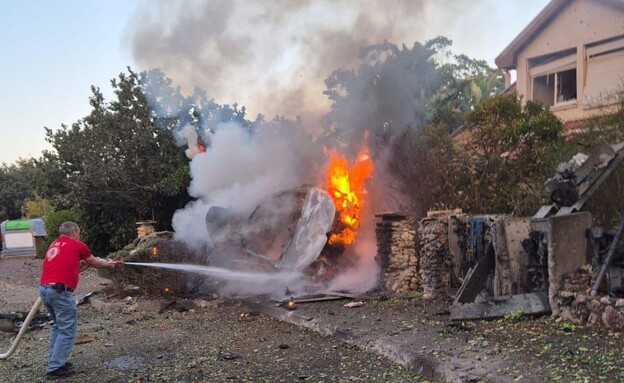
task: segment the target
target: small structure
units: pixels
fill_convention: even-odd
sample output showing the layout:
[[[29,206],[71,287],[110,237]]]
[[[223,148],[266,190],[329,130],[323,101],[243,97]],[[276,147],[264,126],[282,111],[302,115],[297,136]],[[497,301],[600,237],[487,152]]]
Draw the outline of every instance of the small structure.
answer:
[[[150,220],[146,221],[144,221],[136,222],[137,228],[137,238],[141,239],[155,232],[155,227],[156,221]]]
[[[374,215],[382,220],[376,223],[377,249],[376,261],[381,267],[380,279],[383,290],[388,293],[402,293],[415,290],[420,286],[419,263],[418,252],[417,229],[418,225],[415,218],[406,214],[394,213],[382,213]]]
[[[41,248],[44,240],[47,234],[45,229],[45,225],[43,219],[26,219],[22,220],[9,220],[2,222],[1,226],[2,246],[1,258],[17,256],[38,256],[42,257],[44,249]]]

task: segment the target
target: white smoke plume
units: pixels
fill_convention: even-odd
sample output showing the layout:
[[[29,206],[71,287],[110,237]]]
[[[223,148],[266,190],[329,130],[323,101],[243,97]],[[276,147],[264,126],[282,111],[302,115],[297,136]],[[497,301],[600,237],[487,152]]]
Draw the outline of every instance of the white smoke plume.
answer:
[[[205,221],[207,211],[212,205],[230,209],[239,214],[249,214],[264,199],[277,192],[295,188],[315,180],[307,179],[313,176],[307,171],[309,158],[301,154],[306,152],[305,147],[312,144],[304,141],[304,137],[296,134],[283,134],[279,126],[265,127],[261,133],[252,135],[248,130],[233,122],[218,125],[211,137],[211,144],[204,153],[199,153],[194,156],[190,164],[191,184],[189,188],[189,194],[198,200],[175,214],[173,222],[173,227],[180,239],[188,243],[195,243],[207,240]]]

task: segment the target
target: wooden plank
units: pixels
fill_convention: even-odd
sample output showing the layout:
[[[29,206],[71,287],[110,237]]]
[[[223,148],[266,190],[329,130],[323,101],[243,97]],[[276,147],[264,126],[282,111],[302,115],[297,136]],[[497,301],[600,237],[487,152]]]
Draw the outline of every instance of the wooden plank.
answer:
[[[548,300],[548,294],[544,292],[533,293],[514,295],[507,297],[500,297],[492,299],[486,302],[461,304],[456,302],[450,307],[450,320],[466,320],[493,319],[502,317],[511,313],[520,311],[526,315],[545,315],[550,314],[551,310]]]
[[[487,278],[494,269],[495,267],[495,253],[491,247],[488,247],[484,256],[468,274],[464,282],[458,292],[455,301],[459,303],[467,303],[474,302],[475,299],[485,286],[487,281]]]

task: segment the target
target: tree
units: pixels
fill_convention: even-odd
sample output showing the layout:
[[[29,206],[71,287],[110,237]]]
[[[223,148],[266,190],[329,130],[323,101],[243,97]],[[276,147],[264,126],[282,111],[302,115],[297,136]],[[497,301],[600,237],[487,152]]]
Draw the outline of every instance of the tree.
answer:
[[[49,201],[42,197],[36,192],[34,194],[34,198],[26,200],[24,204],[24,216],[27,218],[38,218],[45,217],[49,213],[53,211],[53,207]]]
[[[521,215],[531,215],[545,202],[546,192],[542,182],[551,175],[558,164],[568,155],[567,145],[562,134],[564,124],[540,102],[528,101],[523,105],[515,95],[496,95],[486,99],[475,107],[474,111],[468,113],[466,120],[466,140],[455,153],[454,162],[457,175],[449,185],[448,201],[454,203],[472,213],[482,213],[491,212]]]
[[[69,127],[64,125],[58,130],[46,129],[46,137],[56,151],[43,154],[42,166],[59,177],[62,182],[41,184],[41,190],[50,195],[60,209],[73,208],[83,228],[84,237],[96,251],[106,251],[126,245],[134,235],[134,221],[145,219],[170,220],[163,212],[163,205],[170,204],[171,187],[166,195],[160,194],[158,186],[187,163],[182,151],[176,144],[171,129],[157,128],[154,115],[144,95],[139,75],[130,70],[130,74],[120,74],[118,79],[111,81],[116,99],[107,104],[98,88],[92,87],[93,96],[89,99],[93,110],[88,116]],[[184,185],[180,185],[177,196],[181,201],[186,199]]]
[[[72,210],[83,229],[84,238],[95,251],[105,252],[125,246],[135,235],[135,221],[153,219],[157,221],[159,229],[170,229],[171,219],[176,209],[183,207],[190,199],[187,190],[189,179],[188,160],[177,142],[176,131],[182,127],[191,126],[208,146],[211,131],[215,129],[219,122],[236,121],[250,129],[252,124],[245,119],[245,110],[237,106],[219,105],[197,90],[191,96],[184,96],[162,72],[155,70],[138,74],[129,69],[128,74],[123,73],[111,81],[115,97],[108,103],[98,88],[93,87],[90,102],[92,109],[89,115],[69,126],[63,125],[58,130],[46,129],[46,140],[52,144],[54,151],[45,153],[38,163],[44,173],[51,176],[37,179],[37,190],[52,203],[56,210]]]
[[[34,196],[33,180],[37,171],[35,161],[31,159],[20,159],[14,164],[9,165],[3,164],[0,167],[0,185],[3,185],[0,189],[0,221],[11,219],[18,219],[24,216],[24,202]]]

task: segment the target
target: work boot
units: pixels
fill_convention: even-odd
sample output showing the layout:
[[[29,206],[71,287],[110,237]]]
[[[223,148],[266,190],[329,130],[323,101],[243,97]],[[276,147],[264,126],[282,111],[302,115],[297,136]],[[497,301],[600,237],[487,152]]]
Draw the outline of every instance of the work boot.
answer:
[[[64,367],[69,370],[75,370],[74,365],[69,361],[65,363],[63,367]]]
[[[60,379],[69,377],[74,375],[76,372],[72,369],[67,368],[66,366],[63,366],[59,368],[46,374],[46,379],[49,380]]]

